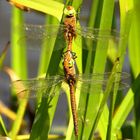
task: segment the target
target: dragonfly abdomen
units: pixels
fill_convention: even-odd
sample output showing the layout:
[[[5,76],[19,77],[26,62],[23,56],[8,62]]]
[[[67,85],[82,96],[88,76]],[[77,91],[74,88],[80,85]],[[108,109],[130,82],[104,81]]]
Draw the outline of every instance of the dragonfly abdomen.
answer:
[[[78,136],[78,116],[76,106],[76,102],[74,90],[74,82],[72,82],[74,81],[70,82],[69,87],[70,85],[70,95],[71,101],[70,99],[71,103],[72,114],[73,116],[74,128],[75,136]]]

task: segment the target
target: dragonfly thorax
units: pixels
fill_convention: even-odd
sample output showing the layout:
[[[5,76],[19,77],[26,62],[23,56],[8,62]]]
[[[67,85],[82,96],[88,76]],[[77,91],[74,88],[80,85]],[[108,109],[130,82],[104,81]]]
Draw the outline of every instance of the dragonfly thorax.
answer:
[[[75,54],[72,54],[74,53],[69,50],[67,50],[64,54],[63,58],[64,56],[63,61],[63,66],[65,75],[68,82],[71,80],[74,80],[75,82],[75,76],[76,72],[75,68],[76,70],[75,65],[75,58],[76,58]]]
[[[68,6],[64,11],[65,17],[66,15],[64,22],[65,29],[64,34],[65,40],[68,41],[68,45],[71,45],[73,38],[77,37],[76,36],[76,20],[75,11],[73,7],[72,6]]]
[[[73,17],[68,18],[70,17],[66,17],[64,21],[65,28],[64,35],[66,40],[70,42],[71,42],[73,38],[76,38],[76,19],[77,18]]]

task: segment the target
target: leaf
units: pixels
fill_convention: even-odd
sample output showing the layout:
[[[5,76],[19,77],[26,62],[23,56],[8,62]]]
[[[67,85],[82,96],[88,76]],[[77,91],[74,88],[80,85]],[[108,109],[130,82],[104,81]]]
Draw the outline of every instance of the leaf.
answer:
[[[19,99],[21,100],[20,104],[21,104],[18,109],[16,117],[16,121],[15,119],[11,132],[10,131],[9,135],[11,138],[15,138],[17,134],[20,129],[20,127],[23,121],[23,117],[27,102],[27,98],[24,99],[24,98]],[[4,71],[10,76],[11,80],[12,81],[19,80],[19,78],[12,69],[8,68],[9,67],[4,67]],[[23,83],[21,82],[22,83],[17,83],[19,84],[14,86],[16,87],[14,87],[17,92],[20,90],[21,90],[21,88],[25,89],[25,87]]]
[[[0,116],[0,136],[3,135],[1,136],[7,135],[7,131],[3,121],[1,115]]]
[[[140,129],[140,112],[139,111],[140,103],[139,98],[140,100],[140,74],[139,74],[134,82],[132,86],[132,90],[134,93],[134,107],[135,121],[135,129],[133,130],[135,130],[134,134],[136,134],[134,136],[136,140],[140,139],[140,133],[139,135]]]
[[[3,63],[5,59],[8,49],[10,45],[10,41],[9,43],[8,41],[0,55],[0,71],[2,69],[3,65]]]
[[[1,101],[0,102],[0,113],[6,116],[12,120],[14,121],[16,118],[16,114],[11,110]]]
[[[12,2],[14,2],[18,4],[22,5],[31,9],[45,13],[51,15],[55,17],[60,21],[61,20],[64,6],[62,3],[52,0],[51,0],[48,2],[49,1],[35,0],[25,0],[27,1],[23,0],[12,0]]]

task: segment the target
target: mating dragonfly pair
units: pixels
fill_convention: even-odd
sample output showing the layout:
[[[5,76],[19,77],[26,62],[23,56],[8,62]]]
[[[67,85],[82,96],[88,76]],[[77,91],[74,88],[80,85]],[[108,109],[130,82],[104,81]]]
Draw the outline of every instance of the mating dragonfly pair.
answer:
[[[49,40],[50,38],[54,36],[58,38],[58,39],[63,41],[56,47],[55,46],[54,50],[64,49],[62,48],[66,47],[66,51],[64,53],[63,58],[63,62],[64,76],[56,75],[58,76],[52,76],[48,78],[23,80],[15,81],[14,84],[21,82],[25,85],[26,88],[21,90],[18,94],[25,93],[29,94],[29,97],[36,97],[36,94],[41,92],[37,92],[38,90],[41,91],[47,91],[48,88],[55,86],[64,81],[69,85],[70,91],[71,106],[72,110],[73,118],[74,125],[75,135],[78,136],[78,119],[76,106],[75,91],[77,83],[81,83],[82,84],[86,87],[86,85],[91,86],[89,87],[94,87],[98,85],[102,85],[103,89],[107,86],[107,82],[111,74],[111,72],[102,74],[97,73],[91,74],[84,74],[82,75],[76,74],[76,67],[75,69],[76,60],[75,62],[76,56],[72,51],[73,47],[73,42],[74,42],[76,38],[85,38],[89,40],[92,40],[96,42],[104,40],[104,41],[108,40],[108,42],[111,40],[117,40],[117,42],[119,38],[118,33],[113,32],[106,30],[108,31],[101,31],[97,29],[88,28],[84,27],[80,27],[80,28],[76,27],[76,13],[75,9],[71,6],[69,6],[65,8],[64,13],[65,17],[63,25],[57,26],[50,25],[46,26],[36,25],[25,25],[24,28],[23,28],[26,34],[26,40],[30,43],[35,42],[41,40],[45,38]],[[114,75],[119,75],[121,74],[121,79],[125,79],[129,76],[127,73],[123,72],[122,73],[119,72]],[[118,88],[124,88],[128,85],[125,83],[123,83],[122,84],[120,80],[114,82],[119,83],[120,83],[120,87]],[[85,49],[93,50],[91,45],[90,48],[85,45],[81,46]],[[49,97],[49,94],[44,94],[41,96],[48,97]],[[62,42],[67,42],[65,46]],[[104,47],[103,47],[99,49],[104,49]],[[37,47],[35,46],[37,45],[33,46],[31,47]],[[116,35],[113,34],[115,33]]]

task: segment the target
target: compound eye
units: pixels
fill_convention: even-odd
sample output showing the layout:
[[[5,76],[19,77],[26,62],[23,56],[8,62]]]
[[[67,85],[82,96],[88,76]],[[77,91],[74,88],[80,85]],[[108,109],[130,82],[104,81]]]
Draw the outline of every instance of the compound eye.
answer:
[[[77,57],[75,52],[72,52],[72,55],[73,59],[76,59]]]
[[[74,60],[70,60],[69,63],[69,68],[73,67],[74,63]]]
[[[72,16],[76,15],[76,12],[74,8],[75,7],[69,6],[65,8],[64,13],[66,16]]]

